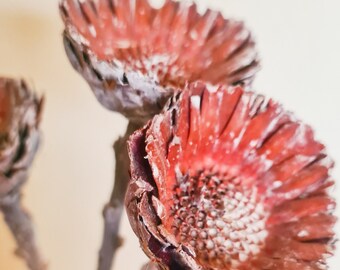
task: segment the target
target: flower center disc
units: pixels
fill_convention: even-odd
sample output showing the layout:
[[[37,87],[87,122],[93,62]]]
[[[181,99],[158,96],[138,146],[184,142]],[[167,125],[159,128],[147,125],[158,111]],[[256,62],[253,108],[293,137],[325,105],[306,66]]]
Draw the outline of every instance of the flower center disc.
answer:
[[[240,182],[236,178],[220,177],[201,173],[197,176],[187,176],[180,180],[181,183],[176,187],[176,192],[174,204],[172,208],[173,220],[172,228],[178,240],[192,249],[196,254],[198,260],[205,269],[226,269],[239,265],[258,253],[267,235],[265,228],[265,223],[266,219],[263,205],[256,198],[256,189],[248,190],[243,190]]]

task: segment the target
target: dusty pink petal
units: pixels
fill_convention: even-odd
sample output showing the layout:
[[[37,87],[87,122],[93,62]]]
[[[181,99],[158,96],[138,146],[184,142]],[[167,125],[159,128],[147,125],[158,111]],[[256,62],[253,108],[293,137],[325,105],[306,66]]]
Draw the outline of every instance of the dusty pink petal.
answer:
[[[334,236],[333,228],[336,218],[332,215],[335,203],[326,190],[334,184],[328,173],[334,164],[327,156],[324,146],[315,139],[312,129],[298,120],[277,103],[238,87],[212,87],[199,82],[187,85],[185,89],[172,98],[162,113],[154,117],[150,123],[131,137],[129,144],[131,163],[131,181],[126,203],[131,222],[148,256],[169,269],[300,269],[323,269],[327,258],[332,255]],[[163,253],[158,253],[159,249],[151,248],[150,239],[156,239]],[[173,268],[173,260],[180,262],[180,268]],[[147,231],[147,239],[140,232],[140,227]]]

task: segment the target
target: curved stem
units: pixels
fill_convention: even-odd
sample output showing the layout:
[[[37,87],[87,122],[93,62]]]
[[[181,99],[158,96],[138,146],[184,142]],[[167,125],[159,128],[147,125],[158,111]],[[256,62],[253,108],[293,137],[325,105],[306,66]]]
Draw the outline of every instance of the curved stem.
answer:
[[[17,245],[17,249],[16,254],[24,259],[31,270],[47,270],[47,265],[41,256],[39,252],[36,244],[34,231],[31,218],[30,217],[26,210],[22,207],[19,193],[6,198],[6,200],[1,201],[0,208],[4,215],[4,218],[12,233],[15,238]]]
[[[120,137],[114,144],[114,149],[116,161],[115,180],[113,191],[109,203],[104,208],[103,214],[104,218],[104,231],[102,245],[99,253],[98,270],[110,270],[114,261],[116,250],[122,245],[122,241],[118,234],[119,230],[120,222],[124,207],[124,200],[128,182],[129,180],[129,160],[127,150],[127,141],[132,133],[136,130],[141,127],[141,125],[130,122],[125,133],[124,137]]]

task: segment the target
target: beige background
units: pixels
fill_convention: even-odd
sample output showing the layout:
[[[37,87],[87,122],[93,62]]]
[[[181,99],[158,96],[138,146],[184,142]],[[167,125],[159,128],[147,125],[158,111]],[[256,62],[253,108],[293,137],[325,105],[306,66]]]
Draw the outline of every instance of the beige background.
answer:
[[[126,123],[122,117],[104,110],[96,101],[83,79],[72,70],[64,54],[60,35],[62,28],[57,9],[57,0],[0,0],[0,74],[25,77],[34,84],[36,89],[47,96],[46,110],[43,121],[44,143],[35,162],[30,181],[25,190],[25,203],[32,212],[39,235],[39,241],[50,263],[50,270],[88,270],[95,269],[97,252],[101,238],[102,222],[100,213],[103,205],[109,196],[112,184],[114,162],[111,147],[113,140],[124,132]],[[238,18],[245,19],[257,38],[263,61],[263,69],[256,81],[256,89],[281,101],[303,119],[316,128],[318,137],[327,144],[330,154],[340,162],[340,90],[338,85],[340,68],[340,6],[337,0],[287,0],[283,1],[261,0],[217,0],[211,1],[201,0],[202,7],[208,5],[221,9],[225,14]],[[147,260],[138,248],[138,244],[125,218],[123,222],[123,235],[126,240],[125,245],[119,252],[115,269],[138,269]],[[14,242],[0,218],[0,270],[24,270],[25,266],[13,256]],[[332,261],[332,270],[340,269],[340,252]],[[340,179],[339,166],[334,172],[335,178]],[[339,188],[334,194],[339,197]]]

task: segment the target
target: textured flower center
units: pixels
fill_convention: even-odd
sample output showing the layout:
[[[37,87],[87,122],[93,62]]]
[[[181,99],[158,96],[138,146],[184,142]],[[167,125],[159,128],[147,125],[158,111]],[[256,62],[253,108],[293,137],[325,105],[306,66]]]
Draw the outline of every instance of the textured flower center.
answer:
[[[262,204],[256,201],[256,190],[243,190],[237,179],[229,179],[213,176],[207,176],[202,173],[197,177],[186,177],[176,189],[176,198],[172,210],[174,218],[174,223],[172,227],[177,238],[183,243],[192,248],[196,254],[197,258],[205,269],[227,269],[230,267],[234,267],[247,260],[258,253],[267,235],[265,228],[265,222],[266,218]]]

